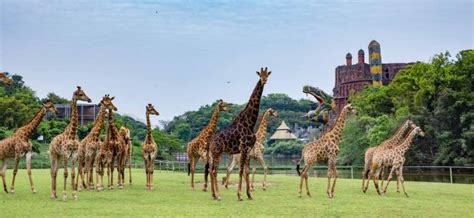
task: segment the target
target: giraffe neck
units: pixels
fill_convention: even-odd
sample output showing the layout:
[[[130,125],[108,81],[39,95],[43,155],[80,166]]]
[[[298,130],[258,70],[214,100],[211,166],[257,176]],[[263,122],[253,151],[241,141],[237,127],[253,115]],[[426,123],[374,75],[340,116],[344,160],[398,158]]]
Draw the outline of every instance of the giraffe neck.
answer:
[[[70,108],[71,106],[71,114],[70,121],[68,125],[65,130],[65,132],[68,136],[69,139],[76,139],[78,120],[77,102],[77,98],[74,96],[71,103]]]
[[[150,115],[147,111],[146,116],[147,128],[147,132],[145,140],[145,144],[152,144],[154,143],[154,139],[152,134],[152,130],[150,118]]]
[[[266,111],[263,115],[262,117],[256,133],[256,138],[257,142],[259,142],[263,144],[264,139],[265,140],[267,133],[267,126],[268,120],[270,113],[269,111]]]
[[[264,84],[262,84],[260,80],[259,80],[256,85],[244,110],[235,118],[233,123],[243,123],[244,125],[245,126],[253,129],[255,126],[258,116],[260,104],[260,100],[263,92]]]
[[[345,107],[340,113],[338,118],[337,119],[335,124],[334,125],[324,136],[328,136],[333,135],[335,139],[335,143],[338,144],[340,140],[343,128],[344,128],[346,115],[348,111],[347,107],[346,109]]]
[[[43,119],[44,115],[46,114],[46,110],[45,108],[41,108],[29,123],[26,125],[17,130],[16,133],[21,135],[27,138],[29,138],[29,137],[35,129],[36,129]]]
[[[99,138],[102,127],[103,124],[105,120],[105,116],[106,108],[103,106],[101,106],[99,112],[99,113],[97,116],[97,118],[90,132],[86,137],[91,137],[93,141],[97,141]]]
[[[215,109],[214,109],[210,120],[208,124],[202,131],[201,137],[206,138],[207,138],[212,135],[217,125],[218,121],[219,113],[220,113],[219,106],[218,104]]]
[[[414,137],[415,137],[417,133],[416,132],[414,128],[405,139],[402,144],[399,145],[400,151],[402,155],[404,155],[411,145]]]
[[[409,127],[409,123],[407,120],[402,127],[400,127],[398,131],[389,139],[389,142],[398,143],[400,143],[402,141],[403,137],[403,135],[408,128]],[[384,145],[388,146],[387,147],[391,145],[393,143],[388,143]]]
[[[115,124],[113,116],[113,111],[111,110],[109,110],[109,115],[108,119],[109,123],[109,128],[110,136],[112,139],[116,139],[117,137],[118,130]]]

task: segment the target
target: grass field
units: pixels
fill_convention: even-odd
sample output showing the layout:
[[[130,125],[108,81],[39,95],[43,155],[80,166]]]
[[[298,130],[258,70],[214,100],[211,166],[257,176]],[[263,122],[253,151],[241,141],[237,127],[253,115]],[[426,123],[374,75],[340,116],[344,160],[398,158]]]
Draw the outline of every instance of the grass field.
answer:
[[[474,217],[474,185],[469,185],[411,182],[405,182],[410,198],[406,198],[403,194],[395,193],[395,183],[392,183],[385,197],[380,197],[375,193],[372,184],[367,194],[363,194],[360,189],[361,181],[342,179],[338,180],[334,199],[328,199],[325,191],[327,178],[310,178],[309,182],[313,194],[311,198],[305,196],[301,199],[297,197],[298,177],[282,176],[268,176],[270,185],[266,192],[257,186],[253,200],[236,201],[236,189],[233,185],[228,191],[221,187],[222,202],[211,200],[211,195],[200,190],[192,191],[189,186],[189,178],[185,173],[155,172],[155,190],[150,192],[145,190],[145,182],[144,171],[138,169],[134,171],[134,182],[132,186],[127,185],[124,190],[105,190],[101,192],[93,191],[81,191],[78,195],[79,199],[75,201],[71,199],[70,193],[68,201],[50,200],[50,179],[48,170],[33,170],[33,176],[38,192],[37,194],[31,194],[26,173],[23,169],[18,173],[15,194],[0,193],[1,217],[28,216],[142,216],[291,216],[390,216],[417,217],[421,216],[438,217]],[[58,189],[62,190],[62,173],[58,173]],[[10,169],[6,180],[10,183],[12,173]],[[202,181],[202,174],[197,174],[197,182]],[[231,179],[235,184],[237,176],[233,175]],[[258,176],[256,181],[260,181],[262,177]],[[61,190],[57,196],[61,197]]]

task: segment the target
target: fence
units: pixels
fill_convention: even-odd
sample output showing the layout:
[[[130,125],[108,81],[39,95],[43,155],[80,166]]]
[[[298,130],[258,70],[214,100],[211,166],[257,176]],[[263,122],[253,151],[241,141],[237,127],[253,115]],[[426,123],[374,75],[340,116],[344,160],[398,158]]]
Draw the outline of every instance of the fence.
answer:
[[[454,166],[404,166],[404,180],[411,181],[439,182],[448,183],[455,183],[474,184],[474,167]],[[187,162],[169,161],[162,161],[160,160],[155,162],[155,169],[160,171],[183,172],[187,172]],[[354,179],[361,179],[363,168],[362,166],[337,166],[339,178]],[[270,175],[281,175],[296,176],[297,174],[295,166],[283,165],[285,166],[269,166],[268,169]],[[314,166],[309,172],[310,176],[321,177],[326,177],[327,166]],[[32,168],[49,169],[51,163],[47,162],[32,162]],[[144,164],[141,162],[134,162],[132,165],[133,168],[143,168]],[[224,161],[219,168],[220,173],[226,173],[226,164]],[[196,171],[201,173],[205,170],[203,164],[198,164]],[[257,167],[257,173],[262,174],[263,170],[259,164]],[[20,163],[19,168],[26,168],[24,161],[23,163]],[[238,167],[235,167],[234,172],[237,172]],[[388,169],[385,175],[388,176]]]

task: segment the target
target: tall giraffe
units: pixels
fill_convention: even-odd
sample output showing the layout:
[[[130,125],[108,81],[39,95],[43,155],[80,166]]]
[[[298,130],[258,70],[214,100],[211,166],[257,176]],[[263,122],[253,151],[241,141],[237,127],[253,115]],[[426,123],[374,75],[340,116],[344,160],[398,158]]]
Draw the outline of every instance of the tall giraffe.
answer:
[[[278,117],[278,112],[269,107],[263,114],[259,125],[257,129],[256,136],[256,142],[253,148],[249,153],[249,158],[254,160],[254,165],[252,173],[251,190],[254,190],[254,179],[256,172],[257,161],[261,164],[264,170],[263,190],[266,190],[266,180],[268,169],[265,163],[263,156],[264,148],[267,132],[267,128],[268,118],[271,116]],[[241,155],[239,154],[232,155],[232,160],[229,164],[227,168],[227,174],[225,182],[225,188],[228,188],[229,179],[233,169],[236,164],[240,162]]]
[[[29,138],[33,132],[38,126],[47,112],[51,112],[58,113],[53,103],[48,100],[36,114],[30,122],[24,126],[18,129],[9,137],[0,141],[0,158],[3,164],[0,173],[2,177],[3,187],[5,192],[8,193],[8,192],[5,180],[7,167],[7,163],[9,159],[15,159],[15,164],[13,174],[12,184],[11,188],[11,192],[15,191],[14,187],[15,179],[17,173],[19,161],[22,156],[26,154],[27,173],[29,177],[30,184],[32,192],[35,193],[37,192],[33,183],[31,171],[32,144]]]
[[[189,161],[188,166],[188,175],[191,175],[191,186],[193,190],[195,189],[194,182],[194,178],[195,168],[198,161],[200,159],[205,163],[207,163],[207,149],[209,145],[209,140],[212,135],[215,131],[218,121],[219,113],[222,111],[227,111],[228,107],[226,103],[221,99],[219,99],[212,113],[211,117],[207,126],[202,129],[198,136],[190,141],[187,146],[187,152]],[[203,191],[207,191],[208,179],[206,175]]]
[[[372,159],[375,153],[385,150],[390,149],[396,146],[402,142],[400,141],[402,141],[406,131],[410,128],[415,128],[415,126],[413,122],[409,119],[398,129],[398,130],[392,137],[386,140],[379,145],[375,147],[368,148],[365,154],[364,165],[364,169],[362,173],[362,189],[364,193],[366,192],[365,185],[365,180],[370,172],[370,168],[372,164]],[[383,174],[384,170],[382,170],[382,186],[383,184]],[[366,183],[369,183],[368,179]]]
[[[209,164],[205,164],[207,169],[210,165],[211,173],[211,185],[212,195],[215,200],[220,200],[220,197],[217,178],[217,171],[222,153],[234,154],[241,153],[241,163],[239,171],[239,179],[237,196],[239,201],[242,201],[242,179],[245,169],[245,174],[246,190],[248,198],[252,200],[252,195],[249,182],[249,152],[254,147],[256,140],[254,129],[259,113],[260,101],[264,87],[271,72],[266,69],[268,68],[262,68],[256,73],[260,78],[256,85],[244,110],[239,113],[239,114],[228,127],[220,130],[211,137],[208,154],[209,156]],[[206,170],[205,175],[209,172]]]
[[[49,146],[49,155],[51,163],[51,172],[52,184],[51,199],[57,199],[56,188],[56,181],[57,173],[59,165],[58,164],[62,157],[63,163],[64,173],[63,196],[63,200],[67,200],[67,185],[66,185],[68,174],[68,161],[71,160],[71,182],[73,190],[72,195],[73,199],[77,199],[77,187],[75,184],[75,163],[77,156],[77,152],[79,145],[77,134],[78,116],[77,105],[77,101],[86,101],[90,103],[91,99],[87,96],[80,86],[78,86],[76,91],[73,94],[71,105],[71,116],[70,121],[64,132],[54,137]]]
[[[9,76],[8,78],[8,72],[0,72],[0,84],[10,85],[14,82],[13,81]]]
[[[356,112],[350,103],[343,108],[338,117],[335,123],[332,128],[327,131],[322,137],[315,141],[309,143],[305,145],[302,151],[302,155],[300,163],[303,159],[305,164],[302,172],[299,171],[300,165],[299,163],[297,166],[297,171],[301,178],[299,189],[299,196],[302,197],[302,187],[304,182],[306,183],[306,187],[307,195],[311,196],[309,189],[308,182],[308,172],[315,162],[326,160],[328,161],[328,170],[327,177],[328,175],[327,193],[329,198],[333,198],[335,189],[336,182],[338,174],[336,168],[336,161],[337,155],[339,150],[338,145],[340,141],[347,113],[350,112],[354,113]],[[333,178],[333,182],[331,186],[331,178]]]
[[[124,179],[125,163],[127,151],[126,152],[127,147],[127,143],[124,137],[120,134],[119,130],[116,125],[113,116],[113,110],[108,110],[108,142],[107,146],[109,147],[109,152],[107,158],[106,156],[107,166],[108,188],[113,190],[113,174],[115,166],[115,163],[117,163],[117,168],[118,180],[117,185],[121,190],[124,186]]]
[[[386,191],[392,177],[394,171],[396,171],[398,183],[401,183],[404,192],[407,198],[408,196],[404,186],[403,170],[403,166],[405,162],[405,154],[410,147],[413,141],[413,138],[417,135],[424,136],[424,133],[420,127],[415,127],[408,135],[403,142],[399,145],[390,149],[385,150],[375,153],[372,160],[371,170],[369,176],[369,180],[372,176],[378,195],[383,195]],[[381,170],[385,167],[389,167],[392,166],[387,182],[385,189],[381,192],[378,185],[378,180]]]
[[[159,112],[156,110],[152,104],[148,104],[146,108],[147,133],[146,136],[145,140],[142,145],[142,157],[145,163],[146,179],[146,186],[147,190],[152,190],[153,188],[153,182],[154,164],[157,154],[158,147],[154,139],[152,134],[152,130],[150,118],[150,115],[154,115],[158,116]]]
[[[108,110],[112,110],[116,111],[117,109],[111,101],[115,98],[108,95],[105,95],[102,99],[99,104],[99,112],[92,128],[88,135],[80,142],[78,150],[78,177],[76,177],[76,185],[80,184],[79,183],[79,177],[81,178],[82,184],[82,188],[87,189],[85,188],[92,189],[93,187],[93,167],[95,158],[100,147],[100,138],[99,138],[103,124],[105,120],[106,112]],[[86,178],[87,183],[84,180],[84,175]]]

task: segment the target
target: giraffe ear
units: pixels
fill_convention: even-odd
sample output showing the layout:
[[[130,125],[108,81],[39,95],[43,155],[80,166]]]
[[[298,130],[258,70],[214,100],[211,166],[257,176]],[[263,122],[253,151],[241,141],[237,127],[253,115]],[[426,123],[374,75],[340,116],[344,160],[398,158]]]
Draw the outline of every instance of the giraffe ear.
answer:
[[[114,100],[115,99],[114,95],[112,98],[111,96],[111,100]]]
[[[80,90],[81,90],[81,86],[77,86],[77,89]]]
[[[273,72],[271,71],[269,71],[268,74],[269,75]]]
[[[259,77],[261,75],[259,71],[256,72]]]

